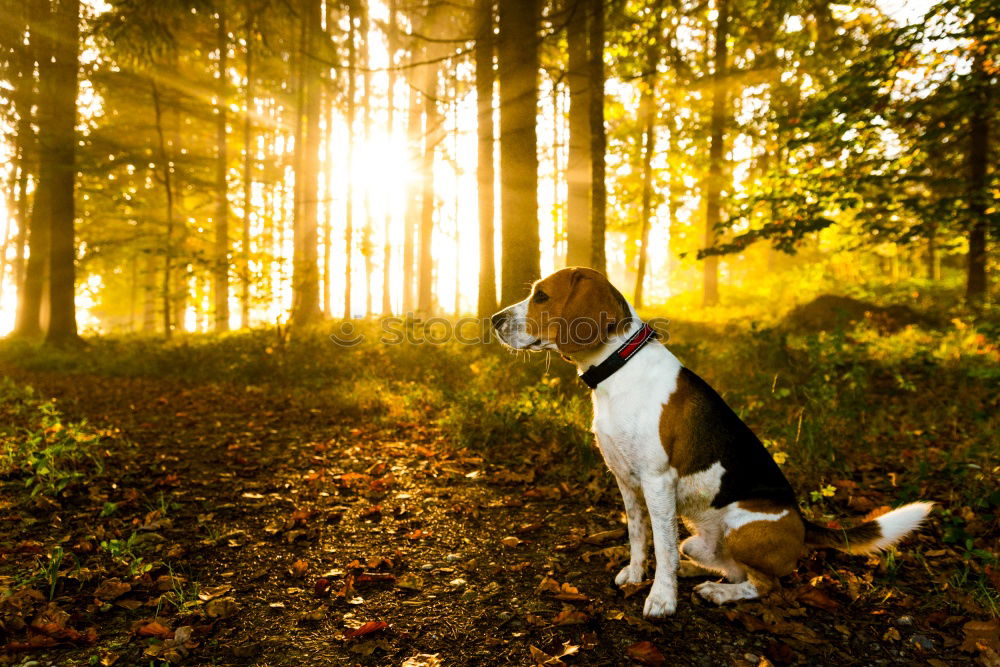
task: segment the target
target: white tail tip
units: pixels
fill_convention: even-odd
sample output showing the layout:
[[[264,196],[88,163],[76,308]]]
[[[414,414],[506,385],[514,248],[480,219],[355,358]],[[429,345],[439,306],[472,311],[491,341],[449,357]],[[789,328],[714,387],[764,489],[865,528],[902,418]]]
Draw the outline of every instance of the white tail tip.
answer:
[[[875,519],[879,526],[882,535],[870,547],[871,551],[886,549],[895,544],[904,537],[919,527],[927,517],[934,506],[933,502],[922,501],[908,504],[895,509]]]

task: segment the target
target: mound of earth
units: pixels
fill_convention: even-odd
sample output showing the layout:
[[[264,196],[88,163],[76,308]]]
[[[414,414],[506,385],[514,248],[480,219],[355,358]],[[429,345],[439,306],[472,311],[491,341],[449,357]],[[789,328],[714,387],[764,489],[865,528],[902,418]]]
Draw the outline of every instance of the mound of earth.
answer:
[[[789,329],[803,331],[827,331],[846,328],[863,321],[869,321],[883,331],[893,332],[910,325],[935,325],[931,318],[905,305],[896,305],[882,306],[850,297],[835,295],[822,295],[809,302],[793,309],[784,317],[784,325]]]

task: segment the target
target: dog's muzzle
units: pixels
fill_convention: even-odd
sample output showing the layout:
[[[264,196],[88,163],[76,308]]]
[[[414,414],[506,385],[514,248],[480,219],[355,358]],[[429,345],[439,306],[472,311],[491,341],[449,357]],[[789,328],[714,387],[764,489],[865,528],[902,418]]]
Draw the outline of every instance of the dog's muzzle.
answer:
[[[494,314],[491,318],[491,323],[502,343],[514,349],[541,349],[541,340],[527,333],[526,329],[527,301],[522,301]]]

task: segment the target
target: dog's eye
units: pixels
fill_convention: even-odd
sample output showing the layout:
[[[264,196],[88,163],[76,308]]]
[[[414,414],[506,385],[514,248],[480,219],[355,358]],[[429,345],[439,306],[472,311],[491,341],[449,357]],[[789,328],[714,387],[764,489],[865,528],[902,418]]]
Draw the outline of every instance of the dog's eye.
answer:
[[[542,303],[546,302],[549,298],[547,294],[540,290],[536,290],[532,300],[536,303]]]

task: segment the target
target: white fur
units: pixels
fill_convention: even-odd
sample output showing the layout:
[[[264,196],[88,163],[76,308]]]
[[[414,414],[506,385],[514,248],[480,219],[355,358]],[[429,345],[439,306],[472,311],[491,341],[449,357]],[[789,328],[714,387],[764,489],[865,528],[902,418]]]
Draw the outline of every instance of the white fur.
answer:
[[[857,550],[851,548],[851,553],[870,553],[886,549],[893,545],[909,533],[918,528],[927,517],[935,503],[922,501],[908,504],[895,509],[875,519],[881,529],[882,537],[874,542],[867,545],[859,545]]]
[[[728,506],[724,519],[726,534],[731,532],[747,524],[758,521],[775,521],[780,519],[788,514],[787,508],[778,513],[754,512],[743,509],[734,503]]]
[[[695,591],[704,598],[719,605],[734,601],[748,599],[754,599],[758,597],[758,592],[754,584],[748,581],[737,583],[728,583],[706,582],[695,586]]]

